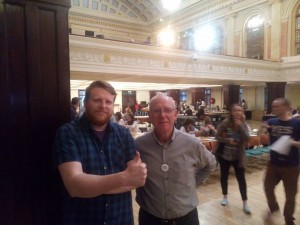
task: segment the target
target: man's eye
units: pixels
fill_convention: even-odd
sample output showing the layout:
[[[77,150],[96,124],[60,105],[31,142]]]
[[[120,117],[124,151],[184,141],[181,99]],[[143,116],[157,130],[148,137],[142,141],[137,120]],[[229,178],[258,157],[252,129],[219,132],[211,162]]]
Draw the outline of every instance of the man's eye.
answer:
[[[165,109],[164,112],[168,114],[172,112],[174,110],[170,109]]]

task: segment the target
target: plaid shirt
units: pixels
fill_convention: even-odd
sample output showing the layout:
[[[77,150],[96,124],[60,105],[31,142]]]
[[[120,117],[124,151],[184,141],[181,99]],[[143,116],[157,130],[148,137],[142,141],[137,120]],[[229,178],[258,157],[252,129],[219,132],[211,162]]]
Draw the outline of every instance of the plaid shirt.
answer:
[[[76,161],[81,163],[84,173],[102,175],[113,174],[126,170],[126,163],[134,158],[136,150],[133,138],[127,129],[115,123],[110,122],[107,127],[102,145],[95,136],[84,114],[78,121],[74,120],[64,125],[58,129],[55,141],[54,161],[57,166],[63,163],[68,162]],[[72,198],[65,189],[64,200],[64,225],[133,225],[133,217],[131,192],[128,192],[120,194],[104,195],[92,198]]]

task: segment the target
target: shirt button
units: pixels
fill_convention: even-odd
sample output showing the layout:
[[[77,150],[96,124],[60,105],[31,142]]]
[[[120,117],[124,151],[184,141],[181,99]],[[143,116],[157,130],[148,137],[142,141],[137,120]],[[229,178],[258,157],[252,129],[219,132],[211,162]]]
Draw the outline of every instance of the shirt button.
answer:
[[[107,202],[105,206],[108,207],[108,206]]]
[[[108,167],[104,167],[104,170],[108,169],[106,168]]]

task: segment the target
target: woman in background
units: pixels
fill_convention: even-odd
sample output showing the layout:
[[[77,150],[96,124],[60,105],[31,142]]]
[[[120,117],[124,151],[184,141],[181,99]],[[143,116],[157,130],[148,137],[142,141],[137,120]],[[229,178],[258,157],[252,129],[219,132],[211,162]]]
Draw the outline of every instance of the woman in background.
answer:
[[[130,130],[131,134],[137,134],[135,133],[139,132],[138,123],[133,114],[128,114],[130,115],[126,116],[125,126]]]
[[[245,177],[245,162],[246,158],[245,153],[245,148],[246,144],[249,139],[249,135],[247,127],[245,122],[244,111],[242,107],[238,104],[234,104],[230,109],[230,113],[228,117],[221,122],[218,126],[217,130],[216,139],[222,144],[223,142],[223,149],[218,148],[217,154],[219,158],[219,160],[221,175],[220,179],[221,183],[223,198],[220,203],[223,207],[224,206],[228,205],[228,201],[227,197],[228,191],[228,179],[230,167],[232,165],[235,171],[236,178],[238,182],[241,195],[243,202],[243,209],[246,214],[251,214],[251,210],[247,204],[247,187]]]
[[[211,118],[207,116],[207,117],[204,118],[204,126],[202,127],[201,128],[199,132],[201,136],[215,136],[216,134],[216,130],[213,124],[212,123]]]
[[[116,112],[115,115],[116,122],[120,125],[124,125],[125,123],[125,121],[123,120],[121,112]]]
[[[193,134],[191,135],[199,136],[199,130],[194,127],[194,120],[190,118],[187,118],[187,120],[186,118],[182,124],[182,128],[181,126],[180,131],[182,131],[186,133]]]

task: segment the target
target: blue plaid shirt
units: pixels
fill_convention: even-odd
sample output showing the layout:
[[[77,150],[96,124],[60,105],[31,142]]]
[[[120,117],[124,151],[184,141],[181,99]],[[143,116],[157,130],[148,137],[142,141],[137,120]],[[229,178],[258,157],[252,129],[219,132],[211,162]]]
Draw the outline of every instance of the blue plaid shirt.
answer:
[[[84,115],[78,120],[74,120],[66,124],[59,128],[56,135],[55,144],[54,159],[57,166],[66,162],[79,161],[82,165],[83,171],[88,174],[106,175],[120,172],[126,170],[126,163],[134,158],[136,150],[133,138],[127,129],[115,123],[110,122],[106,129],[104,138],[102,143],[97,139],[91,128],[89,123]],[[92,198],[74,198],[69,195],[65,188],[64,199],[64,225],[133,225],[133,217],[131,192],[128,192],[120,194],[104,195]]]

